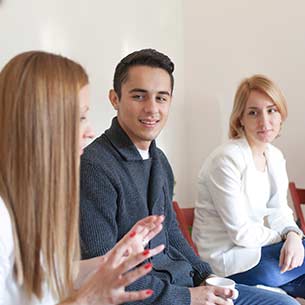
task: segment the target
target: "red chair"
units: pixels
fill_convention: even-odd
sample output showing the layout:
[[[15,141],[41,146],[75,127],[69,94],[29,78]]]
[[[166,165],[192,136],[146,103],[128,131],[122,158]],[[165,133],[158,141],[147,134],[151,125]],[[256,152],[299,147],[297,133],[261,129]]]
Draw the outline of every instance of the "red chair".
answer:
[[[305,235],[305,223],[304,214],[303,214],[301,205],[304,204],[305,206],[305,189],[297,188],[294,182],[290,182],[289,185],[290,192],[291,196],[294,206],[297,218],[297,221],[300,227],[304,233]]]
[[[176,214],[179,226],[183,235],[190,245],[194,250],[197,255],[198,255],[198,251],[191,237],[191,229],[193,225],[194,215],[194,208],[180,208],[178,203],[175,201],[173,201],[173,207]]]

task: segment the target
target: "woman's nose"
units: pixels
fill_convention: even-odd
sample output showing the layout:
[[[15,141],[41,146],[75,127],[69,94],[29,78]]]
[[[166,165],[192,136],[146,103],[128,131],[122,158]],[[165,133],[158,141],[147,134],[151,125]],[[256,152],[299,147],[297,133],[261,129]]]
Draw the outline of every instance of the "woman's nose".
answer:
[[[89,123],[86,129],[85,136],[85,138],[87,138],[91,139],[95,137],[95,134],[92,127],[90,123]]]

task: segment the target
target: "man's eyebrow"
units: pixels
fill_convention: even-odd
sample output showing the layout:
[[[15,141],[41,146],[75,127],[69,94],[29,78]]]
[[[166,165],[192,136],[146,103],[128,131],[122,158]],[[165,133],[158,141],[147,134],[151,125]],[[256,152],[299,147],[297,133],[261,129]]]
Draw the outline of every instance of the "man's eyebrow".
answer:
[[[132,89],[128,92],[131,93],[138,92],[147,93],[148,91],[144,89],[139,88],[135,88],[133,89]]]
[[[161,94],[171,96],[170,92],[166,91],[159,91],[158,94]]]
[[[134,88],[130,90],[129,93],[139,92],[144,93],[148,93],[148,90],[143,89],[139,88]],[[159,94],[171,96],[170,92],[166,91],[158,91],[157,94]]]

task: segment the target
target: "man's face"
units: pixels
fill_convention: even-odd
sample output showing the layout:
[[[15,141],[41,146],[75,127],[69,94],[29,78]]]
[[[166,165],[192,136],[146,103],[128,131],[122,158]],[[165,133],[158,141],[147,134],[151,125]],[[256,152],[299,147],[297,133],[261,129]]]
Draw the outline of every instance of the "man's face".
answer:
[[[120,125],[135,145],[140,149],[146,150],[149,148],[151,141],[157,137],[167,121],[172,96],[171,89],[171,82],[169,74],[164,70],[160,68],[154,68],[147,66],[134,66],[129,69],[126,81],[122,84],[121,91],[121,96],[120,101],[114,90],[111,90],[109,95],[112,105],[117,111],[118,120]]]

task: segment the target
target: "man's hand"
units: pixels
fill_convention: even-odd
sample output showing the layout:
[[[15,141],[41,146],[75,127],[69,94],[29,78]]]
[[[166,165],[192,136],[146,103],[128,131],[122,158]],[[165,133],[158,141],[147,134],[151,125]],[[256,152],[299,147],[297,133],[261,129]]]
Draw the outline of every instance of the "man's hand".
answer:
[[[189,288],[191,295],[191,305],[231,305],[234,303],[233,302],[230,298],[233,296],[233,292],[229,289],[220,287],[206,286],[197,286],[199,287]]]
[[[304,260],[304,247],[302,241],[302,240],[298,234],[294,232],[289,232],[287,236],[287,238],[283,245],[281,250],[279,262],[279,266],[281,267],[281,273],[283,273],[287,271],[289,271],[297,267],[301,266]]]

